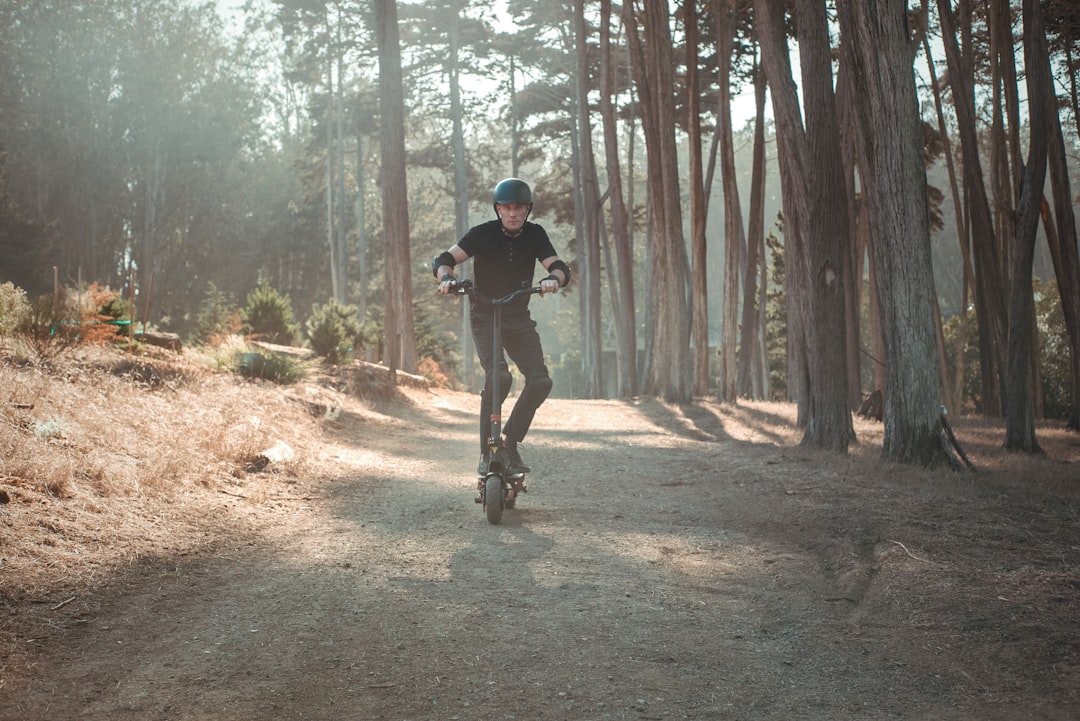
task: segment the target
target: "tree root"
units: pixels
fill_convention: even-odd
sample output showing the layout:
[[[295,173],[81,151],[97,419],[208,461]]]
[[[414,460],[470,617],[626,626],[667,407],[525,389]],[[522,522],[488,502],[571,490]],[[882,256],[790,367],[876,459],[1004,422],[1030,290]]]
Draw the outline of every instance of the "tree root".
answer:
[[[946,454],[950,467],[955,470],[960,471],[966,470],[975,471],[975,467],[971,462],[961,447],[953,431],[944,414],[942,414],[941,419],[942,428],[940,433],[942,444]]]

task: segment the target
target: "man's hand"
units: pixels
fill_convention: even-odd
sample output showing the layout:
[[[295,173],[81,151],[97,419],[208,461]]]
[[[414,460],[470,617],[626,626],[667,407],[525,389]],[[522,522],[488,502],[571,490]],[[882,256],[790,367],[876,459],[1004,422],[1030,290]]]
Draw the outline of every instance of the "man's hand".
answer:
[[[540,280],[540,292],[541,296],[547,293],[557,293],[560,286],[559,280],[552,275]]]
[[[450,294],[453,292],[457,282],[456,278],[450,273],[445,273],[441,277],[438,289],[439,294],[446,295]]]

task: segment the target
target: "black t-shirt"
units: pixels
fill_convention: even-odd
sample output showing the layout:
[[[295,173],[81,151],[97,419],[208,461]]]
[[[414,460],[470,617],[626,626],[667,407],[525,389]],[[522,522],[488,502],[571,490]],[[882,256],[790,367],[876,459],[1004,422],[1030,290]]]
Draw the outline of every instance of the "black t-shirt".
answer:
[[[492,298],[501,298],[523,287],[530,287],[533,283],[535,269],[538,261],[549,258],[557,254],[544,228],[532,222],[526,222],[520,235],[514,238],[507,237],[502,233],[501,221],[496,219],[477,225],[470,229],[458,243],[459,247],[474,260],[474,285],[483,294]],[[527,306],[530,295],[518,297],[521,307]]]

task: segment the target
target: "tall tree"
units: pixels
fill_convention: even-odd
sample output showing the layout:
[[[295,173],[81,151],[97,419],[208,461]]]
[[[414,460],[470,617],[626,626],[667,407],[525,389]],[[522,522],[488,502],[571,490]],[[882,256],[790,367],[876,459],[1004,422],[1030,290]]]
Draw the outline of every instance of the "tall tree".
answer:
[[[1005,406],[1006,429],[1004,447],[1009,450],[1035,452],[1040,450],[1035,434],[1031,358],[1034,306],[1032,282],[1032,269],[1036,234],[1039,222],[1047,167],[1050,124],[1046,113],[1052,106],[1047,100],[1054,96],[1042,11],[1038,0],[1023,0],[1023,42],[1029,105],[1029,150],[1022,177],[1010,258],[1008,358]]]
[[[961,252],[961,294],[959,310],[958,336],[952,369],[953,384],[944,388],[944,397],[947,408],[955,409],[961,406],[966,363],[967,336],[969,309],[969,291],[973,283],[974,274],[971,268],[969,228],[965,203],[961,194],[952,144],[946,124],[941,87],[937,77],[929,35],[923,34],[923,48],[926,58],[938,127],[948,175],[951,197],[953,201],[956,230]]]
[[[590,52],[585,14],[585,0],[575,0],[573,21],[575,53],[574,94],[576,101],[575,127],[577,141],[580,213],[579,257],[583,267],[579,282],[582,313],[582,353],[583,393],[585,398],[598,398],[604,395],[601,319],[601,305],[600,230],[601,206],[592,136],[592,125],[589,104],[590,78]]]
[[[936,465],[946,461],[946,451],[941,442],[941,381],[937,364],[933,280],[922,125],[915,85],[905,7],[890,0],[868,0],[857,3],[844,3],[838,8],[841,26],[843,58],[851,86],[859,152],[859,177],[868,208],[878,301],[882,318],[886,380],[883,458],[897,462]]]
[[[462,0],[454,10],[450,26],[449,61],[448,77],[450,88],[450,113],[452,129],[452,136],[455,237],[462,238],[469,228],[467,165],[464,126],[464,106],[462,100],[461,76],[462,16],[467,0]],[[467,304],[461,302],[461,350],[463,361],[463,375],[474,391],[477,380],[475,373],[475,357]]]
[[[846,450],[854,435],[847,389],[847,371],[844,275],[843,270],[850,233],[843,180],[842,158],[832,71],[832,55],[825,0],[797,0],[798,33],[806,125],[808,185],[809,211],[807,226],[806,262],[811,274],[808,278],[809,306],[812,320],[809,329],[810,411],[803,443],[816,447]]]
[[[669,11],[665,2],[624,2],[624,26],[628,29],[636,88],[639,96],[646,147],[651,251],[649,260],[651,275],[649,323],[652,331],[653,344],[646,382],[646,392],[672,402],[689,402],[692,398],[692,385],[690,347],[689,265],[682,228],[682,215],[673,105],[674,69],[671,61],[673,49]]]
[[[740,274],[746,266],[747,274],[756,272],[756,267],[751,271],[745,261],[746,241],[736,168],[731,110],[731,91],[733,56],[735,50],[738,4],[735,0],[727,0],[714,6],[717,32],[718,101],[717,110],[717,131],[724,204],[724,272],[722,300],[722,340],[720,350],[720,395],[723,400],[735,403],[738,393],[739,351],[748,359],[751,348],[739,345],[739,300]],[[753,322],[748,327],[744,325],[744,340],[752,338]],[[755,305],[751,301],[748,307],[744,305],[744,323]],[[744,296],[742,300],[745,305],[748,297]]]
[[[613,99],[616,94],[618,65],[611,44],[611,0],[601,0],[600,45],[600,80],[601,88],[599,104],[603,131],[608,187],[606,195],[610,204],[611,225],[617,270],[614,274],[615,279],[610,288],[618,349],[618,391],[621,398],[637,396],[637,340],[635,316],[633,251],[631,241],[631,221],[624,196],[619,149],[619,137],[615,107]]]
[[[753,354],[756,324],[755,317],[759,247],[754,245],[747,254],[746,237],[743,227],[742,203],[739,197],[739,177],[735,167],[734,135],[731,120],[731,71],[739,46],[735,43],[739,17],[745,3],[738,0],[725,0],[712,5],[716,21],[717,92],[716,133],[719,143],[720,178],[724,184],[724,286],[720,349],[720,397],[733,403],[740,393],[746,395],[745,384],[750,382],[750,361]],[[740,339],[739,291],[742,282],[742,335]]]
[[[1078,254],[1076,220],[1065,139],[1059,114],[1058,99],[1055,94],[1043,99],[1047,105],[1049,170],[1052,188],[1053,218],[1051,223],[1048,204],[1044,204],[1044,223],[1054,265],[1070,349],[1070,373],[1071,377],[1068,428],[1080,431],[1080,258]],[[1048,33],[1049,38],[1056,36],[1057,57],[1065,56],[1064,68],[1068,73],[1072,99],[1071,109],[1074,121],[1080,128],[1080,107],[1077,103],[1077,74],[1080,70],[1080,59],[1070,55],[1073,49],[1080,46],[1080,7],[1057,0],[1051,0],[1044,15],[1044,24],[1053,26],[1055,31]]]
[[[781,6],[768,0],[755,0],[755,11],[761,34],[763,59],[771,88],[780,149],[787,158],[788,189],[793,190],[794,224],[803,237],[799,247],[801,267],[790,271],[799,277],[793,285],[798,294],[796,302],[802,305],[802,331],[805,335],[807,389],[804,445],[845,451],[855,436],[847,397],[843,284],[841,272],[847,229],[832,77],[831,53],[824,0],[798,0],[798,37],[806,119],[804,130],[790,72]]]
[[[748,257],[744,285],[742,322],[738,364],[738,392],[744,396],[765,399],[770,397],[769,378],[766,347],[766,308],[768,301],[768,268],[764,232],[764,205],[766,185],[765,150],[765,107],[766,95],[765,76],[756,62],[753,77],[756,110],[754,124],[749,219],[747,235]]]
[[[1000,267],[1001,263],[980,157],[976,120],[973,83],[970,58],[963,56],[957,34],[958,15],[966,28],[970,28],[970,0],[961,0],[957,12],[952,9],[950,0],[938,0],[938,8],[961,149],[964,195],[972,242],[975,276],[975,300],[979,329],[983,411],[994,415],[1000,412],[1006,363],[1007,333],[1007,320]]]
[[[695,395],[704,396],[708,393],[710,382],[709,364],[708,281],[706,230],[707,212],[703,174],[700,83],[699,76],[699,26],[697,0],[684,0],[686,84],[688,119],[688,178],[690,206],[692,294],[693,385]],[[726,390],[721,386],[721,394]]]
[[[861,304],[864,274],[863,270],[869,239],[865,223],[860,224],[861,205],[856,188],[857,167],[856,150],[857,142],[854,137],[854,124],[851,85],[848,81],[846,64],[840,63],[836,82],[837,88],[837,112],[840,132],[844,190],[848,202],[846,207],[850,232],[850,241],[843,256],[842,276],[845,301],[846,351],[848,377],[847,384],[849,401],[853,411],[862,403],[861,343]]]
[[[786,339],[787,399],[797,402],[799,426],[806,426],[809,413],[808,322],[805,282],[809,272],[805,267],[805,232],[803,228],[808,212],[804,147],[805,142],[797,91],[792,72],[782,6],[768,1],[754,0],[755,23],[761,48],[761,63],[772,103],[782,195],[783,213],[784,300],[786,307]]]
[[[402,72],[396,0],[374,0],[377,42],[379,49],[379,105],[382,122],[380,136],[380,174],[382,194],[385,276],[385,343],[388,353],[390,368],[416,373],[418,363],[412,304],[412,286],[408,207],[407,203],[406,158],[404,133],[405,121]]]

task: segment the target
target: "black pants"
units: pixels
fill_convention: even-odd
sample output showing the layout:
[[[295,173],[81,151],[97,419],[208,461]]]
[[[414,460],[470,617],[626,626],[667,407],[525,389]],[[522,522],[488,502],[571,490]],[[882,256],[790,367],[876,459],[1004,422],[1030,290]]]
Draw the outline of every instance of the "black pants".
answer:
[[[544,359],[540,338],[528,309],[502,312],[501,339],[502,351],[498,355],[500,406],[509,393],[512,379],[505,356],[509,356],[525,379],[525,385],[515,404],[509,419],[503,426],[503,434],[509,441],[520,442],[526,435],[538,408],[549,394],[552,384]],[[482,454],[487,451],[491,430],[493,370],[496,366],[495,350],[493,346],[493,315],[490,309],[474,306],[469,313],[475,346],[485,375],[485,387],[481,394],[480,421],[480,441]]]

